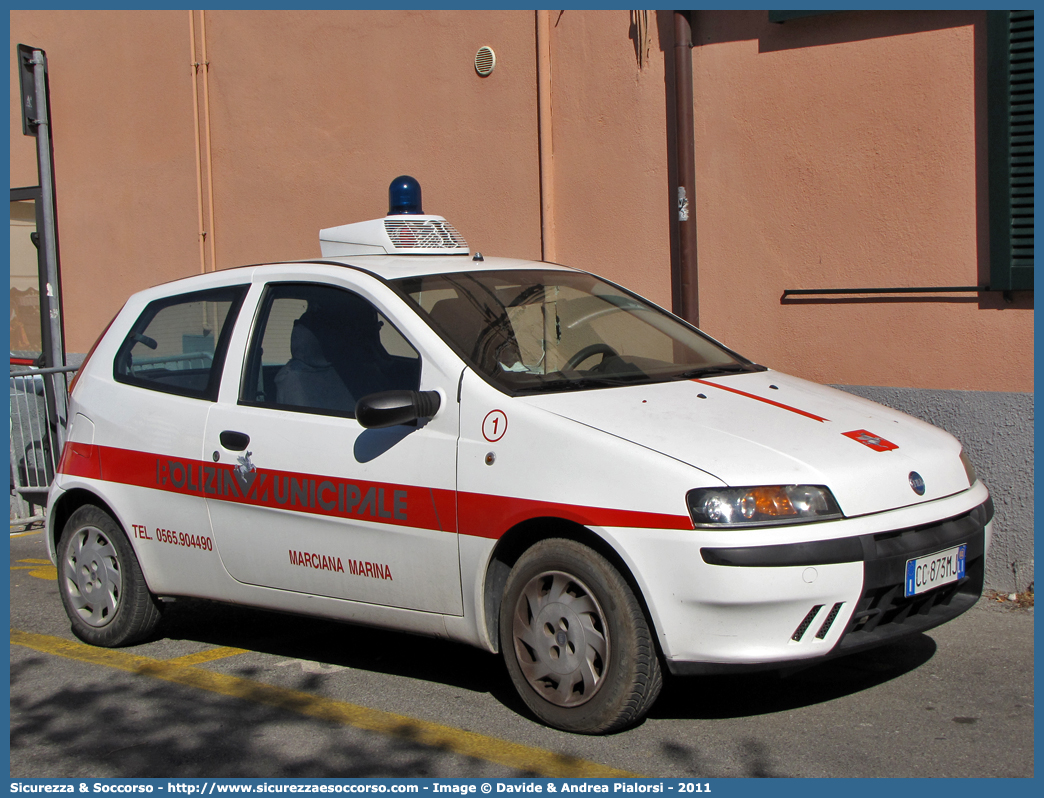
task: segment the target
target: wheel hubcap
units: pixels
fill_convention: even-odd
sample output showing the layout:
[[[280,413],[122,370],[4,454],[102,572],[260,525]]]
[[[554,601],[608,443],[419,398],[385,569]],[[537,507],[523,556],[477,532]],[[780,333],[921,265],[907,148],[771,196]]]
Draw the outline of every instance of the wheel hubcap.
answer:
[[[83,621],[92,626],[101,627],[111,622],[120,601],[121,577],[117,551],[108,536],[98,527],[85,527],[77,530],[67,552],[63,570],[63,585],[73,608]]]
[[[564,707],[578,706],[591,699],[601,686],[609,663],[610,649],[606,621],[602,609],[587,586],[571,575],[558,571],[547,571],[531,579],[522,592],[515,607],[512,630],[517,660],[526,679],[536,692],[552,703]]]

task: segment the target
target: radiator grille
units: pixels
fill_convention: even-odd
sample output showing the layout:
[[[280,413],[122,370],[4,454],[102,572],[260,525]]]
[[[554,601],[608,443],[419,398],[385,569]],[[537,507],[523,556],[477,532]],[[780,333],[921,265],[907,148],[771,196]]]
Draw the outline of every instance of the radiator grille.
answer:
[[[870,553],[864,563],[864,589],[837,649],[840,654],[862,649],[901,635],[924,631],[957,616],[974,604],[981,594],[984,576],[984,527],[993,514],[992,502],[987,501],[984,505],[958,517],[922,527],[874,535],[864,542]],[[927,555],[959,544],[967,544],[966,572],[963,579],[911,597],[904,595],[905,566],[909,559]]]

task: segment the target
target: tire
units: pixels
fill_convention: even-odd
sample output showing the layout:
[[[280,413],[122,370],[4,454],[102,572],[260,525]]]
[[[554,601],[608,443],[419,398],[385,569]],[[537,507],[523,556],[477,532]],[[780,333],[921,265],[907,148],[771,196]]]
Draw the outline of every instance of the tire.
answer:
[[[537,542],[518,559],[507,580],[500,609],[500,644],[507,668],[518,694],[535,715],[549,725],[566,731],[588,734],[609,733],[637,723],[651,707],[662,688],[662,675],[655,647],[644,612],[625,580],[605,558],[586,546],[570,540],[553,538]]]
[[[107,513],[96,506],[86,505],[75,511],[65,525],[58,547],[58,577],[60,594],[74,634],[83,641],[96,646],[113,647],[132,644],[148,636],[161,618],[158,604],[149,591],[133,549],[119,524]]]

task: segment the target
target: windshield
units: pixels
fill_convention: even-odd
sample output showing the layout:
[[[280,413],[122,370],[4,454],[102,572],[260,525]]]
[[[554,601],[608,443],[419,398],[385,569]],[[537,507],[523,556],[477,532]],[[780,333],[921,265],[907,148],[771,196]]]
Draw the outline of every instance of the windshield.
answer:
[[[399,279],[393,283],[415,301],[440,333],[465,357],[469,365],[498,387],[512,393],[551,392],[664,381],[763,370],[642,299],[587,273],[558,270],[512,270],[432,275]]]

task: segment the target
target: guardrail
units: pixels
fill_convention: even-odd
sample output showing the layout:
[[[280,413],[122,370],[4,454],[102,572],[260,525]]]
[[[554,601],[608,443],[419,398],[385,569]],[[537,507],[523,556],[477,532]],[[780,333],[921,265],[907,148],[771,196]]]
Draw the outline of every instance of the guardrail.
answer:
[[[10,374],[10,453],[11,497],[10,526],[20,526],[43,519],[47,493],[56,470],[67,425],[67,401],[69,381],[78,368],[74,366],[54,368],[27,368],[20,364],[12,363]]]

